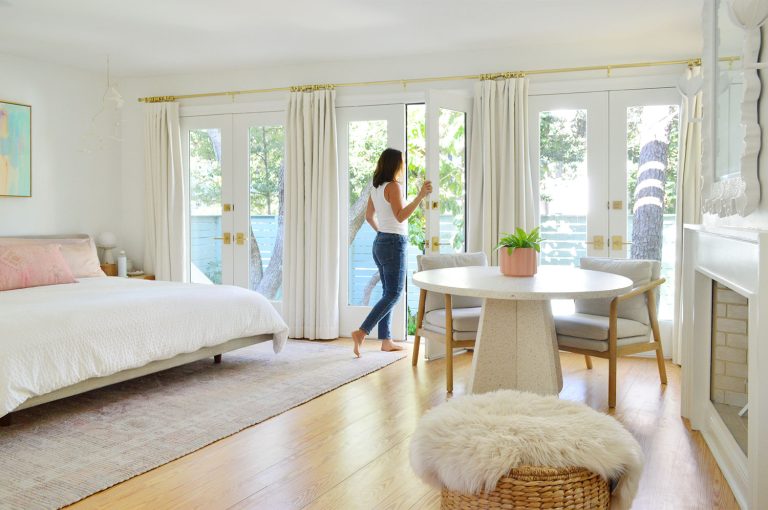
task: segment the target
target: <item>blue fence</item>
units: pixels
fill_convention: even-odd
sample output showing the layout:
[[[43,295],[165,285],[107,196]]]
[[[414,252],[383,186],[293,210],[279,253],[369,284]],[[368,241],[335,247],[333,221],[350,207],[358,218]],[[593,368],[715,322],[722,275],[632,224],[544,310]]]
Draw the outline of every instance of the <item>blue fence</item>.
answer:
[[[192,216],[190,224],[191,230],[191,262],[210,279],[216,282],[220,281],[219,275],[221,268],[221,243],[212,238],[221,236],[221,218],[218,214],[208,216]],[[254,234],[258,242],[262,260],[262,268],[266,270],[272,255],[278,225],[276,216],[251,216],[251,223]]]

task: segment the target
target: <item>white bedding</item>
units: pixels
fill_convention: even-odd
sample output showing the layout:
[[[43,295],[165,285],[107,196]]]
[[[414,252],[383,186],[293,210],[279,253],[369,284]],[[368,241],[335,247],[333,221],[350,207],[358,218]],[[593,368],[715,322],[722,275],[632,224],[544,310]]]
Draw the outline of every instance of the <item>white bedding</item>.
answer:
[[[238,287],[188,284],[117,278],[85,278],[76,283],[0,292],[0,416],[7,414],[30,397],[45,394],[90,378],[104,376],[238,338],[264,334],[274,334],[273,347],[277,354],[287,340],[287,326],[272,305],[261,295]]]

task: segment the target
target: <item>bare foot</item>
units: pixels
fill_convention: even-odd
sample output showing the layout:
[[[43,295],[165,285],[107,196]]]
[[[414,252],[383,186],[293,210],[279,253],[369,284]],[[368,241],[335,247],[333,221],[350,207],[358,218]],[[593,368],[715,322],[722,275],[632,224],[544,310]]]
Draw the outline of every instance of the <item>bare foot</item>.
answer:
[[[362,330],[359,329],[351,333],[352,338],[354,343],[353,351],[356,357],[360,358],[360,347],[365,339],[366,333]]]
[[[405,350],[403,346],[395,344],[391,339],[387,339],[382,341],[381,348],[382,351],[387,352],[400,351]]]

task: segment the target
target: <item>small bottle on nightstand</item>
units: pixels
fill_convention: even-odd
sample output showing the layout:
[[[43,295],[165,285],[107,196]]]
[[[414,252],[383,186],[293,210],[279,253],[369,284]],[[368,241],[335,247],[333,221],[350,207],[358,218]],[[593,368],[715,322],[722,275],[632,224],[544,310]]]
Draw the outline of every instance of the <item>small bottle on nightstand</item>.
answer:
[[[118,270],[118,277],[127,277],[127,259],[124,251],[121,251],[119,255],[117,260]]]

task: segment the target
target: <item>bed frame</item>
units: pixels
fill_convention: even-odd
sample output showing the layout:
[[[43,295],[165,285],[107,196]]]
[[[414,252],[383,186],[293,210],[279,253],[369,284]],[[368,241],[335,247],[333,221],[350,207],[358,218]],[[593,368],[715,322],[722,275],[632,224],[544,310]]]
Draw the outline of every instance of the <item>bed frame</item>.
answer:
[[[213,357],[215,364],[221,363],[222,354],[262,342],[273,340],[273,334],[266,334],[233,339],[217,345],[203,348],[190,353],[183,353],[171,358],[154,361],[140,367],[124,370],[108,376],[91,378],[55,391],[28,399],[11,412],[0,418],[0,426],[11,426],[13,413],[21,410],[72,396],[117,383],[151,374],[210,357]],[[43,239],[77,239],[90,238],[84,234],[75,235],[37,236],[12,236],[16,238]]]
[[[172,358],[154,361],[140,367],[124,370],[108,376],[87,379],[73,385],[65,387],[55,391],[28,399],[10,413],[0,418],[0,426],[11,426],[13,412],[65,398],[110,385],[158,372],[203,359],[213,357],[215,364],[221,363],[223,353],[230,352],[251,345],[272,340],[274,335],[266,334],[235,339],[210,347],[205,347],[190,353],[183,353]]]

